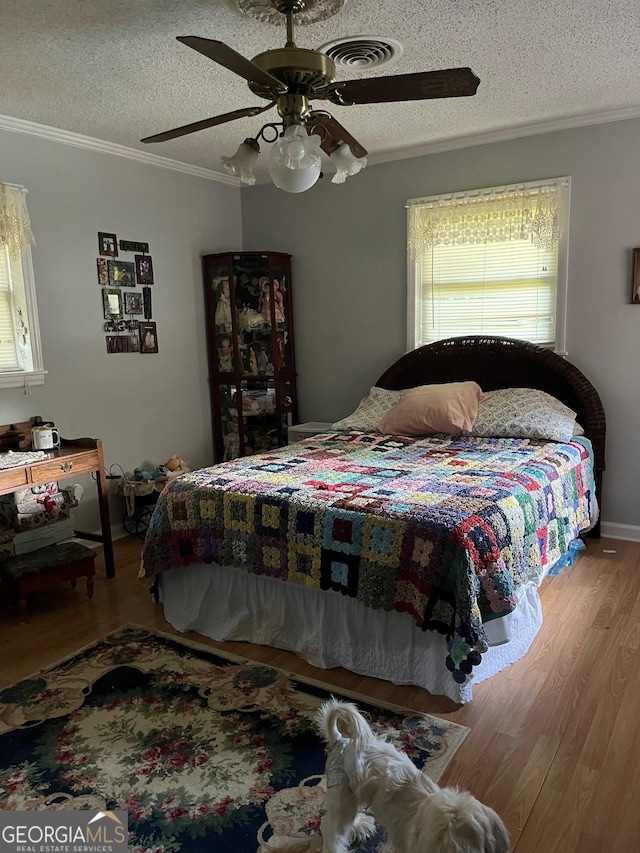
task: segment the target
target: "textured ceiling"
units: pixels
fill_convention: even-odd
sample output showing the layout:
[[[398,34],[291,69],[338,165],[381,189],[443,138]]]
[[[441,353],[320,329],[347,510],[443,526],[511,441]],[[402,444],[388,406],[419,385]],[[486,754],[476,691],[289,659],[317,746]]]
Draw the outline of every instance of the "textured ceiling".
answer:
[[[314,107],[328,109],[370,153],[372,163],[402,155],[398,152],[524,126],[570,119],[576,124],[592,122],[598,114],[640,115],[640,14],[637,0],[350,0],[334,17],[294,30],[299,47],[315,48],[334,39],[359,36],[387,37],[401,42],[403,54],[382,67],[367,70],[338,69],[338,79],[401,74],[469,65],[482,81],[476,95],[470,98],[340,107],[316,101]],[[244,80],[175,40],[177,35],[194,35],[221,40],[248,58],[285,44],[286,25],[274,26],[243,15],[233,0],[1,0],[0,114],[86,135],[221,172],[220,155],[234,153],[238,143],[257,132],[263,121],[277,119],[276,109],[255,118],[245,118],[165,143],[142,145],[139,138],[238,108],[266,104],[250,92]]]

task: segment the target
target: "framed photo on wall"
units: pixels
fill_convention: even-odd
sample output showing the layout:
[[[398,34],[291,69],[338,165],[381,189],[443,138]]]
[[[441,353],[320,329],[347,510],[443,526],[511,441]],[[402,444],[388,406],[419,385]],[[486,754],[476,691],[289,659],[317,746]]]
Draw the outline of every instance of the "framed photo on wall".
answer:
[[[135,255],[135,266],[137,283],[141,285],[149,285],[154,284],[152,258],[147,255]]]
[[[116,234],[102,232],[98,232],[99,254],[114,257],[118,256],[118,247]]]
[[[106,320],[123,319],[122,300],[122,295],[120,290],[116,288],[105,288],[102,290],[104,317]]]
[[[124,313],[131,315],[141,315],[143,312],[143,305],[142,294],[138,292],[127,291],[123,293],[124,301]]]
[[[156,322],[143,322],[139,324],[140,347],[140,353],[158,353],[158,346]]]
[[[104,286],[108,286],[108,274],[107,263],[106,259],[101,257],[102,258],[97,258],[97,262],[98,280],[100,285]]]
[[[152,316],[152,305],[151,288],[147,286],[142,288],[143,296],[143,304],[144,316],[146,320],[150,320]]]
[[[110,260],[107,263],[109,285],[112,287],[135,287],[134,266],[133,262]]]
[[[632,270],[631,293],[631,304],[635,304],[640,305],[640,247],[632,249]]]

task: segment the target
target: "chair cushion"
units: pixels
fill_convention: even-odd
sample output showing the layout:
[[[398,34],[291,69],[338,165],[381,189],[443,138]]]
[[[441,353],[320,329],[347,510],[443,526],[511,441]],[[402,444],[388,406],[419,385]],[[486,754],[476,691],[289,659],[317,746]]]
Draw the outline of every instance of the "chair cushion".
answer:
[[[7,576],[16,579],[62,565],[90,558],[95,560],[95,551],[77,542],[67,542],[59,544],[46,546],[35,551],[22,555],[11,557],[0,562],[0,571]]]

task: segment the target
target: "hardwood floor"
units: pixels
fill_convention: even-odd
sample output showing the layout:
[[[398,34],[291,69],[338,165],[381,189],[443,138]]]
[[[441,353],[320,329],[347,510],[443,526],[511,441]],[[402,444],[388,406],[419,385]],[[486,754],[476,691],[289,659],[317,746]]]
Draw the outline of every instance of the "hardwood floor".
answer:
[[[243,643],[217,643],[193,634],[193,639],[345,688],[459,722],[472,730],[440,782],[462,786],[498,811],[508,825],[515,853],[615,853],[639,849],[640,829],[640,544],[603,539],[590,542],[574,566],[542,584],[544,624],[527,657],[474,689],[474,701],[462,707],[417,688],[401,687],[339,670],[318,670],[289,653]],[[147,590],[136,578],[141,542],[133,537],[115,542],[117,578],[106,580],[101,554],[98,558],[94,600],[88,601],[82,581],[74,591],[68,584],[31,597],[26,622],[19,624],[10,609],[0,609],[0,689],[69,654],[123,624],[133,623],[177,634],[164,620],[162,608],[154,604]]]

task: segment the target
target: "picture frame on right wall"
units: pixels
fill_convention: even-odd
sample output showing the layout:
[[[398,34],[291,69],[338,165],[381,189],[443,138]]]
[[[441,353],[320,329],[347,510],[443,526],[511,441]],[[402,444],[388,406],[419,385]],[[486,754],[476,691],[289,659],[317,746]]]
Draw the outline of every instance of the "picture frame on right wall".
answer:
[[[630,300],[631,304],[640,305],[640,246],[632,249],[632,265],[631,288],[631,296]]]

